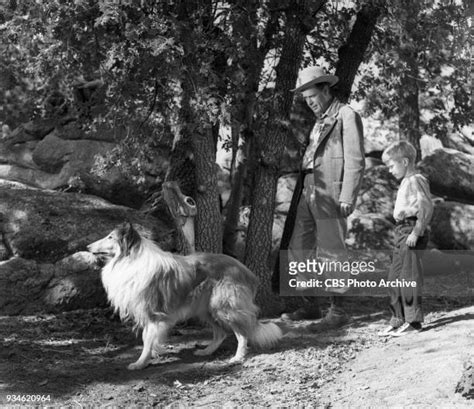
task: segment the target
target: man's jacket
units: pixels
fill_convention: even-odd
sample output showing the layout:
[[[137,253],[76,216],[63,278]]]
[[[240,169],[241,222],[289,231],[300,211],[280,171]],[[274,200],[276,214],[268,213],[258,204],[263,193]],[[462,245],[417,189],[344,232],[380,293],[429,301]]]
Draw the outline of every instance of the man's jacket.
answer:
[[[316,190],[316,202],[318,218],[342,218],[339,209],[340,201],[355,206],[365,167],[363,129],[361,118],[353,109],[335,99],[328,109],[320,133],[313,161],[313,172]],[[296,211],[303,189],[304,173],[301,171],[298,177],[285,224],[280,246],[280,250],[287,250],[291,238],[296,217]],[[275,292],[279,292],[279,256],[278,258],[272,278],[272,287]]]

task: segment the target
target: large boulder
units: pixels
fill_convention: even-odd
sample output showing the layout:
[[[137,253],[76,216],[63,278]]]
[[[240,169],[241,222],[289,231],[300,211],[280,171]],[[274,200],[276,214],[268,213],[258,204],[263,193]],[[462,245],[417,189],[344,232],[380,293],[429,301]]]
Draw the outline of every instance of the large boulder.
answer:
[[[464,126],[460,131],[451,133],[452,134],[448,135],[444,143],[447,148],[451,148],[474,156],[474,127],[470,126]]]
[[[459,203],[451,202],[438,201],[435,206],[431,225],[431,239],[438,249],[459,250],[474,250],[474,206]]]
[[[171,223],[148,217],[135,210],[122,206],[117,206],[97,197],[74,193],[66,193],[36,189],[19,184],[0,180],[0,256],[0,314],[31,313],[41,311],[59,311],[78,308],[86,308],[104,305],[105,299],[100,279],[99,271],[94,258],[85,251],[86,245],[104,236],[118,224],[127,220],[151,230],[154,237],[164,249],[172,249],[174,245],[174,236]]]
[[[115,145],[108,142],[88,140],[78,140],[64,139],[60,138],[58,132],[53,131],[40,141],[34,149],[32,159],[40,170],[51,173],[58,173],[67,163],[69,168],[73,168],[78,172],[82,172],[85,170],[89,170],[97,155],[102,156],[106,155]]]
[[[106,305],[107,301],[103,287],[100,280],[100,270],[92,254],[85,252],[78,252],[55,263],[39,262],[19,257],[13,257],[0,263],[0,315],[30,314],[41,312],[57,312],[75,309],[101,307]]]
[[[393,247],[393,209],[399,184],[390,174],[385,165],[367,169],[360,191],[356,210],[348,219],[348,234],[347,243],[353,249],[388,249]],[[434,213],[430,225],[431,233],[431,245],[439,249],[448,250],[474,249],[474,233],[472,227],[474,223],[474,206],[455,202],[448,202],[434,197]],[[445,167],[445,175],[449,173]]]
[[[456,201],[470,204],[474,204],[474,187],[472,171],[474,168],[474,155],[471,155],[451,149],[442,148],[436,150],[430,155],[426,156],[418,165],[421,171],[428,176],[430,183],[432,193],[445,199],[451,201]]]
[[[54,129],[56,125],[56,121],[42,120],[38,120],[34,121],[31,121],[19,126],[12,131],[6,136],[4,136],[4,141],[11,145],[21,144],[29,141],[40,140],[44,137]]]
[[[117,204],[138,208],[143,204],[148,191],[156,185],[157,180],[164,175],[167,160],[160,157],[152,163],[144,164],[146,177],[142,178],[140,185],[125,172],[116,167],[103,166],[104,158],[111,154],[117,146],[117,142],[124,136],[124,131],[119,129],[109,129],[103,126],[96,129],[82,129],[80,124],[72,120],[55,123],[43,120],[24,124],[13,131],[7,138],[0,141],[0,179],[15,181],[40,188],[83,192],[99,196]]]

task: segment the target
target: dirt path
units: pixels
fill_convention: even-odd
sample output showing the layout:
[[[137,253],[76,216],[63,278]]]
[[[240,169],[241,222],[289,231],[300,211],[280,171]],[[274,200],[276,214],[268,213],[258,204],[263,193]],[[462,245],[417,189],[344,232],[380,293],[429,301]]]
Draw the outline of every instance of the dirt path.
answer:
[[[321,401],[330,403],[333,408],[359,407],[366,408],[401,407],[430,408],[474,407],[474,402],[466,400],[459,394],[454,393],[463,373],[465,363],[474,359],[474,307],[468,307],[444,314],[432,314],[428,316],[429,323],[421,333],[400,338],[392,338],[382,345],[378,345],[361,353],[349,367],[349,371],[342,372],[324,392]],[[379,328],[378,322],[367,326],[367,331],[373,332]]]
[[[78,311],[64,314],[26,317],[0,317],[0,406],[8,407],[8,396],[20,397],[31,395],[50,398],[48,406],[88,407],[165,407],[169,406],[236,407],[247,405],[266,407],[301,405],[307,407],[335,408],[356,407],[399,407],[403,405],[414,407],[467,407],[470,402],[453,391],[462,374],[462,364],[473,352],[474,307],[459,309],[456,305],[435,301],[427,308],[436,311],[426,317],[430,323],[426,332],[416,335],[385,342],[375,335],[386,323],[388,316],[384,312],[385,300],[370,300],[362,303],[358,299],[351,308],[355,319],[342,329],[321,334],[310,333],[307,328],[309,322],[300,322],[285,326],[286,335],[278,348],[270,351],[253,351],[243,365],[231,365],[227,362],[235,350],[236,342],[230,337],[212,358],[194,357],[193,352],[197,345],[205,344],[211,333],[198,327],[178,328],[164,349],[161,358],[142,371],[132,372],[125,370],[126,365],[137,358],[141,344],[127,326],[111,318],[110,310]]]

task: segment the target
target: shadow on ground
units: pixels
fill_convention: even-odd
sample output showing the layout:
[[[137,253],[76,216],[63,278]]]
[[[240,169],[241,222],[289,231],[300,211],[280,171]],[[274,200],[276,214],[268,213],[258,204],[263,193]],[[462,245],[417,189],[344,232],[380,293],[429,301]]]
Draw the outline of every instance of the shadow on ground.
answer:
[[[206,344],[211,338],[210,331],[194,324],[178,327],[171,335],[169,344],[164,349],[162,356],[146,369],[139,371],[127,371],[126,366],[138,358],[141,348],[141,338],[133,333],[130,325],[119,322],[109,309],[76,311],[55,315],[43,315],[20,317],[0,317],[0,403],[5,403],[6,394],[48,394],[64,402],[95,388],[101,390],[100,385],[109,385],[98,399],[102,402],[115,399],[115,388],[123,387],[118,393],[125,395],[131,390],[139,392],[142,382],[147,382],[171,394],[185,384],[203,385],[220,380],[225,383],[228,378],[241,379],[241,372],[250,368],[271,372],[280,365],[276,360],[291,356],[306,359],[309,366],[319,361],[327,354],[340,354],[340,350],[348,350],[343,359],[359,350],[364,327],[389,317],[386,298],[358,298],[345,299],[345,306],[354,318],[348,325],[337,330],[314,334],[307,327],[312,323],[307,321],[285,323],[277,319],[273,320],[284,329],[286,335],[277,347],[269,351],[252,351],[247,365],[230,365],[227,360],[235,353],[236,342],[233,336],[228,338],[217,352],[212,357],[199,357],[192,355],[197,345]],[[450,300],[437,297],[425,301],[425,309],[432,311],[448,311],[469,303],[473,300]],[[472,313],[468,315],[445,319],[441,318],[429,324],[427,331],[448,324],[453,320],[473,319]]]

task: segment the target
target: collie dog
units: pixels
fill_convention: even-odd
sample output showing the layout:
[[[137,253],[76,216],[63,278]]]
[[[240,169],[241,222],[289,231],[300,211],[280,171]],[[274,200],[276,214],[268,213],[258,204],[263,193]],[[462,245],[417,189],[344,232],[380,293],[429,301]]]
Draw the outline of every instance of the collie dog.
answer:
[[[233,258],[222,254],[196,253],[185,256],[170,253],[163,250],[154,242],[141,233],[128,222],[116,228],[106,237],[87,246],[89,251],[99,257],[105,258],[106,263],[102,270],[101,277],[110,302],[123,320],[133,320],[136,329],[142,329],[143,349],[139,359],[127,367],[131,370],[142,369],[148,365],[151,358],[157,356],[159,345],[163,343],[169,330],[179,321],[196,317],[209,324],[213,330],[213,339],[205,349],[196,350],[195,355],[210,355],[219,347],[226,337],[228,331],[232,331],[236,336],[238,344],[236,352],[229,362],[242,361],[246,355],[248,341],[260,347],[271,347],[282,337],[282,330],[274,323],[262,323],[257,320],[258,308],[254,302],[258,282],[256,276],[240,262]]]

